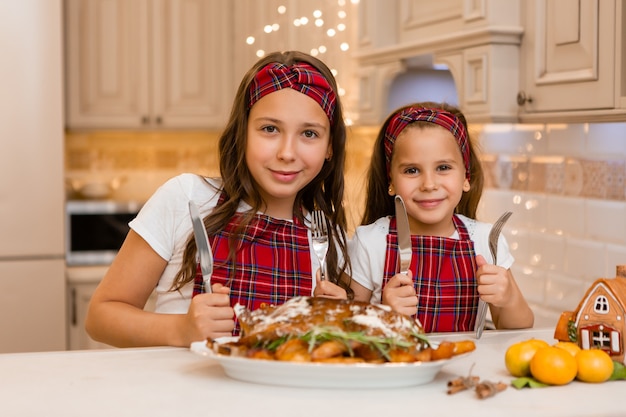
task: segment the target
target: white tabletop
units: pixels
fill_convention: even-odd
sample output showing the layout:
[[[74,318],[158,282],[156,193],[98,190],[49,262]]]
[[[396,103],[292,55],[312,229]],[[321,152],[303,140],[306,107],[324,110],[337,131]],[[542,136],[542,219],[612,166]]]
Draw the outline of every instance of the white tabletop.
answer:
[[[567,386],[517,390],[511,386],[494,397],[480,400],[470,390],[447,396],[447,381],[458,376],[466,376],[472,367],[472,374],[491,381],[509,383],[513,379],[504,367],[504,352],[511,343],[535,337],[554,343],[552,329],[522,331],[486,331],[477,344],[476,351],[445,366],[432,383],[404,388],[382,389],[322,389],[281,387],[242,382],[229,378],[214,359],[202,357],[185,348],[158,348],[7,354],[0,355],[0,416],[152,416],[247,416],[376,416],[496,416],[500,417],[531,416],[622,416],[626,414],[623,397],[626,392],[626,381],[615,381],[599,384],[572,383]],[[460,339],[471,338],[469,334],[440,335],[432,338]]]

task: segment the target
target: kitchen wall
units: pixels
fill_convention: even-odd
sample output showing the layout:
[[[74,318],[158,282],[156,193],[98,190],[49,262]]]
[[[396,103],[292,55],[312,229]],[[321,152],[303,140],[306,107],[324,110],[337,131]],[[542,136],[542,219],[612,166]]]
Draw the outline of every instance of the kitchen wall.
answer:
[[[144,201],[166,180],[182,172],[193,172],[209,176],[218,176],[217,145],[218,133],[203,131],[93,131],[91,132],[66,132],[66,174],[69,198],[82,198],[79,194],[72,192],[72,181],[76,190],[87,182],[111,181],[119,180],[119,186],[110,197],[116,200],[135,200]]]
[[[66,132],[66,173],[68,198],[81,199],[81,195],[74,191],[89,182],[120,182],[120,186],[109,197],[115,200],[132,200],[145,201],[166,180],[182,172],[192,172],[208,176],[219,176],[217,149],[219,132],[183,131],[158,131],[152,132],[130,131],[92,131],[88,132]],[[361,213],[361,206],[364,177],[376,133],[376,127],[353,127],[348,130],[348,152],[346,183],[346,204],[351,224],[356,224]]]
[[[615,265],[626,264],[626,140],[626,123],[607,123],[603,124],[539,125],[485,125],[479,134],[486,170],[487,188],[481,203],[480,215],[491,222],[507,209],[514,212],[505,233],[516,259],[513,272],[525,295],[535,308],[538,324],[554,325],[561,311],[575,309],[591,282],[600,277],[615,277]]]
[[[471,134],[479,143],[485,167],[486,186],[479,213],[480,219],[492,222],[504,211],[511,210],[514,214],[505,229],[505,234],[516,258],[513,272],[525,295],[532,304],[537,316],[537,325],[554,326],[561,311],[574,309],[592,281],[600,277],[614,277],[616,264],[626,264],[626,140],[626,123],[539,125],[510,125],[500,124],[471,126]],[[167,179],[181,172],[194,172],[206,175],[218,175],[217,146],[218,132],[105,132],[99,131],[90,133],[68,133],[66,139],[66,168],[68,177],[76,179],[123,178],[123,182],[111,197],[120,200],[145,200]],[[364,180],[371,151],[377,131],[376,127],[351,127],[349,131],[346,180],[347,204],[352,229],[358,222],[364,195]]]

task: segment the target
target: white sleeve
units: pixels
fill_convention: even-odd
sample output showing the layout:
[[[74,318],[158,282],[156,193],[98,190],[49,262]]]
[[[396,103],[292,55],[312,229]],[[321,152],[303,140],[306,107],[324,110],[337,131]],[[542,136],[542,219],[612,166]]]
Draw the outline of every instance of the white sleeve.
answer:
[[[187,239],[191,236],[192,228],[188,207],[189,200],[193,200],[198,204],[200,212],[204,216],[214,208],[219,198],[218,192],[220,180],[206,179],[200,176],[192,174],[182,174],[167,181],[154,193],[142,208],[137,217],[129,223],[130,227],[146,241],[160,257],[167,260],[167,264],[160,278],[156,288],[157,296],[155,311],[161,313],[183,314],[188,311],[193,291],[193,283],[188,283],[179,291],[169,291],[182,264],[184,249]]]
[[[389,218],[385,217],[377,220],[376,222],[365,226],[360,226],[356,229],[355,233],[348,246],[349,250],[350,260],[352,268],[351,273],[352,279],[364,287],[372,291],[371,303],[380,303],[382,295],[382,284],[384,272],[384,266],[386,254],[386,245],[389,226]]]
[[[178,254],[191,232],[191,223],[188,206],[189,200],[194,200],[199,206],[201,214],[205,215],[215,207],[218,197],[215,187],[209,186],[206,179],[193,174],[182,174],[169,180],[156,190],[140,211],[136,218],[128,225],[151,246],[159,256],[168,261]]]

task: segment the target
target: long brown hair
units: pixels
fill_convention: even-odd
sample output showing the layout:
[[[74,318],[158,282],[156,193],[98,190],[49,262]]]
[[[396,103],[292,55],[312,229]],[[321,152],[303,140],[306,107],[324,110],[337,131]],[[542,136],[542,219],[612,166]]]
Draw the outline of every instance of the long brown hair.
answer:
[[[337,97],[337,101],[331,124],[330,138],[332,150],[330,160],[326,160],[319,174],[296,195],[293,214],[304,223],[304,214],[301,208],[310,211],[316,208],[323,210],[329,222],[337,227],[330,227],[332,241],[336,242],[345,262],[340,266],[336,245],[330,245],[327,257],[328,271],[328,279],[346,289],[348,296],[353,297],[348,283],[339,279],[349,266],[346,233],[347,222],[343,204],[346,131],[336,81],[330,70],[322,61],[302,52],[289,51],[271,53],[258,61],[244,76],[237,91],[227,125],[220,137],[218,146],[220,171],[222,182],[219,192],[226,198],[203,220],[209,236],[220,233],[235,214],[242,200],[250,205],[251,209],[242,214],[242,218],[229,242],[230,251],[229,259],[234,262],[237,243],[245,229],[265,204],[246,163],[245,156],[249,112],[248,107],[250,86],[256,74],[269,63],[279,63],[289,66],[299,62],[305,62],[316,68],[327,80],[332,87]],[[172,289],[179,290],[186,284],[193,281],[196,271],[196,254],[197,250],[193,235],[190,235],[185,248],[181,270],[176,275]]]
[[[361,221],[362,225],[370,224],[382,217],[395,214],[394,197],[388,194],[389,185],[385,155],[385,132],[394,115],[410,107],[417,107],[437,109],[441,109],[453,114],[461,121],[468,133],[468,141],[470,160],[470,190],[464,193],[455,210],[456,213],[475,219],[477,209],[482,193],[484,180],[482,166],[478,156],[476,146],[469,134],[466,118],[458,108],[447,103],[421,102],[407,105],[399,108],[390,114],[381,127],[374,146],[367,177],[367,187],[364,213]],[[422,127],[437,126],[431,123],[418,121],[413,124]]]

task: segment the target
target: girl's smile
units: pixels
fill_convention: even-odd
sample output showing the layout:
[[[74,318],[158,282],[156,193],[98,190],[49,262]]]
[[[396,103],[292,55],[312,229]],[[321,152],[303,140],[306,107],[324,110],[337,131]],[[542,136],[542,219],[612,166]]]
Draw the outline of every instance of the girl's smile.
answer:
[[[465,176],[465,168],[462,154],[455,138],[449,131],[437,125],[427,126],[408,126],[398,137],[395,144],[390,169],[391,184],[390,191],[403,197],[405,201],[412,233],[449,237],[454,231],[452,216],[464,192],[469,190],[469,182]]]
[[[287,172],[283,171],[274,171],[270,169],[270,170],[276,179],[278,181],[287,183],[293,181],[296,177],[298,175],[299,171],[291,171]]]
[[[436,209],[443,201],[443,199],[431,199],[429,200],[415,200],[414,202],[420,207],[426,210],[432,209]]]
[[[263,97],[254,104],[250,110],[247,133],[246,163],[262,197],[267,206],[264,211],[272,217],[291,219],[293,215],[293,206],[297,193],[313,180],[320,172],[326,158],[330,156],[331,147],[330,140],[330,122],[326,114],[316,101],[304,94],[290,88],[286,88],[271,93]]]

